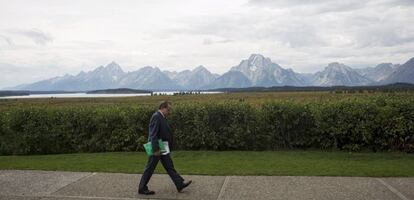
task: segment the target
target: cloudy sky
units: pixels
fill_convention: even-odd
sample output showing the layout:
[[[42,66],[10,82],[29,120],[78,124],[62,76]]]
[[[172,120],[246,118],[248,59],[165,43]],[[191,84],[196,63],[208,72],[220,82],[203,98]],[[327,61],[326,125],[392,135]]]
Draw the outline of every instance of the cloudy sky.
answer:
[[[173,70],[178,71],[194,68],[199,65],[205,65],[210,71],[221,74],[225,72],[253,53],[260,53],[286,68],[291,68],[298,72],[313,72],[323,69],[328,63],[336,61],[357,68],[375,65],[382,62],[402,63],[414,56],[414,0],[314,0],[310,1],[298,0],[116,0],[0,0],[0,88],[12,86],[66,74],[78,74],[81,70],[89,71],[101,65],[105,65],[112,61],[119,63],[125,71],[132,71],[147,65],[156,66],[163,70]]]

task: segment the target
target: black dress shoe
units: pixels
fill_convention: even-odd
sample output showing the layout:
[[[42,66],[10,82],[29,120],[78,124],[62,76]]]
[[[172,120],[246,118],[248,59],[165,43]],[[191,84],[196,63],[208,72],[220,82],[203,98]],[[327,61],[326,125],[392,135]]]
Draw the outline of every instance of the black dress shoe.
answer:
[[[183,184],[179,187],[177,187],[178,192],[182,192],[183,189],[189,186],[192,182],[192,180],[191,180],[187,182],[183,182]]]
[[[156,193],[153,191],[149,190],[146,190],[142,191],[138,191],[139,194],[148,195],[153,195]]]

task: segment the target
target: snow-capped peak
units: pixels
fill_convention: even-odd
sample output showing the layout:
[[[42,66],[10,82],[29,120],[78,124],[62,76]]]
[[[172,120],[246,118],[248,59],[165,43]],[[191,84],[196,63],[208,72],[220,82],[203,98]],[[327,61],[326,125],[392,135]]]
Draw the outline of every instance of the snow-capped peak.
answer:
[[[122,71],[123,73],[123,71],[119,64],[115,63],[117,62],[112,61],[112,62],[107,65],[106,65],[105,69],[113,72],[118,72]]]
[[[203,72],[208,72],[208,70],[202,65],[201,65],[197,67],[192,71],[194,72],[198,72],[202,71]]]
[[[266,58],[262,55],[260,54],[251,54],[250,58],[249,56],[249,61],[253,62],[253,63],[258,60],[262,60]]]
[[[336,62],[332,62],[334,63],[329,63],[327,67],[325,68],[330,71],[335,71],[343,73],[347,73],[352,70],[351,68],[343,64]]]
[[[251,65],[253,66],[250,66],[250,70],[254,72],[255,71],[259,68],[255,65]]]

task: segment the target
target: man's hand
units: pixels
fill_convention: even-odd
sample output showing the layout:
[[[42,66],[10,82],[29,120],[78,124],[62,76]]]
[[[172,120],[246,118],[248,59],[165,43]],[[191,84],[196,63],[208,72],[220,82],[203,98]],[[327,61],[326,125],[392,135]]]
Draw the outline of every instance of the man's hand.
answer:
[[[159,150],[155,152],[154,151],[154,156],[160,156],[160,150]]]

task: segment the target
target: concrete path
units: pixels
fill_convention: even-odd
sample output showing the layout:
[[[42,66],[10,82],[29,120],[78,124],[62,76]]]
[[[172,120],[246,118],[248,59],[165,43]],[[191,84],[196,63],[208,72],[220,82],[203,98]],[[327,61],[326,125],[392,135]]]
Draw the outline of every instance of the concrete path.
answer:
[[[53,199],[62,200],[115,200],[150,199],[204,199],[208,200],[241,199],[290,199],[294,200],[315,199],[321,200],[328,199],[333,199],[337,200],[348,199],[403,200],[414,199],[414,177],[408,178],[380,178],[358,177],[314,177],[292,176],[183,176],[184,178],[193,180],[193,184],[186,188],[183,193],[178,193],[168,175],[154,175],[150,181],[149,188],[156,191],[156,195],[150,197],[137,194],[137,185],[141,175],[137,174],[107,173],[89,173],[19,170],[0,170],[0,199],[15,200],[49,200]]]

